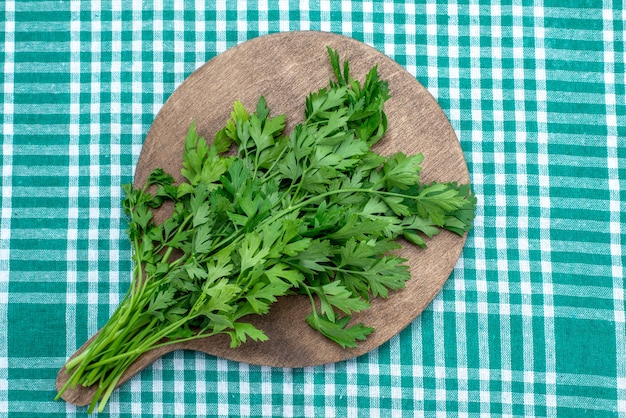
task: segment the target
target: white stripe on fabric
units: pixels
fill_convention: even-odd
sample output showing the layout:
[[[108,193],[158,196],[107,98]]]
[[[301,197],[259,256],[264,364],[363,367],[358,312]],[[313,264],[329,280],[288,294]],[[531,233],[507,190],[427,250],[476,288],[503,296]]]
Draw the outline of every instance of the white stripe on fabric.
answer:
[[[331,30],[330,14],[331,8],[331,4],[330,0],[322,0],[319,2],[320,16],[320,27],[321,31],[328,32],[332,31]]]
[[[223,52],[227,49],[226,34],[226,2],[220,2],[215,3],[215,37],[216,53],[218,54]]]
[[[482,71],[480,50],[481,46],[480,31],[480,4],[474,0],[469,3],[469,15],[471,86],[471,108],[473,122],[472,127],[473,139],[475,138],[482,142],[483,122],[481,76]],[[490,404],[483,394],[489,392],[490,364],[490,351],[488,334],[488,310],[487,306],[488,290],[486,271],[477,269],[476,274],[477,303],[479,307],[477,316],[479,333],[478,338],[478,343],[480,355],[479,362],[480,369],[485,371],[479,381],[480,401],[479,405],[481,414],[490,414]],[[486,261],[485,255],[482,250],[477,249],[476,254],[478,258]],[[479,230],[474,232],[480,236],[484,236]],[[480,193],[480,186],[477,186],[477,193]],[[473,145],[478,144],[473,141]]]
[[[303,386],[302,390],[303,396],[303,409],[305,417],[314,416],[314,403],[315,387],[314,383],[315,367],[305,367],[303,370]]]
[[[152,73],[153,77],[152,88],[152,95],[153,99],[152,108],[152,112],[156,115],[164,103],[165,98],[164,91],[164,67],[165,65],[163,55],[164,50],[163,39],[164,24],[163,19],[163,4],[161,0],[154,3],[152,27],[152,38],[153,68]]]
[[[544,9],[542,1],[536,1],[532,9],[534,13],[535,63],[536,96],[537,108],[538,151],[540,208],[540,244],[542,279],[544,333],[545,351],[546,396],[545,401],[548,415],[553,416],[557,414],[556,381],[556,356],[554,320],[554,297],[552,279],[552,271],[550,231],[550,210],[551,206],[550,199],[549,155],[548,142],[547,110],[546,61],[545,40]]]
[[[185,373],[186,365],[184,351],[180,350],[173,351],[173,381],[174,401],[173,399],[174,407],[174,415],[177,417],[182,417],[186,416],[185,412],[185,388],[186,384]]]
[[[455,300],[454,306],[450,308],[455,314],[456,334],[456,361],[457,371],[453,374],[457,380],[458,384],[456,396],[458,403],[458,412],[465,415],[468,411],[468,392],[467,379],[462,379],[458,370],[467,369],[467,348],[466,317],[465,278],[463,272],[463,257],[461,256],[457,262],[452,276],[454,288]],[[450,102],[449,118],[452,126],[460,140],[466,135],[461,126],[461,96],[459,56],[459,11],[458,4],[450,3],[447,10],[450,25],[448,27],[448,45],[449,91],[448,95]],[[443,413],[446,409],[446,399],[450,397],[444,393],[443,399],[436,395],[437,409]],[[443,382],[436,378],[436,388],[441,388],[445,391],[446,376],[445,372]],[[445,366],[445,362],[437,363]],[[437,369],[434,373],[437,377]],[[443,311],[447,310],[444,305]]]
[[[185,68],[185,59],[184,55],[185,51],[185,32],[184,9],[185,5],[184,2],[174,2],[174,49],[174,78],[175,88],[177,87],[184,81],[186,73]]]
[[[450,86],[448,95],[450,102],[450,108],[449,115],[450,121],[455,131],[460,134],[461,109],[460,102],[460,80],[459,57],[459,30],[458,32],[459,16],[458,5],[454,3],[449,3],[447,11],[449,18],[448,35],[448,53],[447,51],[448,60],[449,82]]]
[[[166,412],[164,410],[164,401],[163,397],[164,391],[164,375],[163,362],[162,358],[158,358],[153,364],[151,376],[151,390],[153,395],[152,406],[152,416],[159,417],[164,417]]]
[[[104,293],[98,291],[99,283],[99,265],[100,253],[99,249],[100,217],[100,178],[101,174],[100,157],[100,115],[101,109],[99,96],[101,89],[101,46],[100,42],[101,36],[99,24],[94,23],[94,18],[101,13],[99,1],[91,2],[91,28],[87,31],[91,36],[91,40],[88,45],[90,53],[90,65],[81,66],[81,73],[87,73],[89,77],[88,91],[91,93],[89,103],[80,103],[80,108],[88,109],[89,115],[89,186],[86,190],[89,198],[87,245],[88,314],[90,319],[89,335],[93,335],[99,327],[98,318],[99,307],[103,302]],[[83,27],[90,27],[81,23],[81,37],[83,32]],[[79,37],[79,42],[82,48],[83,42]]]
[[[504,142],[505,138],[503,94],[502,51],[502,13],[501,6],[496,3],[492,3],[489,13],[491,17],[492,66],[491,70],[493,86],[493,94],[494,151],[504,155]],[[501,368],[505,370],[511,370],[512,366],[511,359],[512,352],[511,341],[511,320],[509,276],[509,266],[506,252],[508,245],[497,245],[498,251],[498,263],[497,267],[498,277],[502,278],[498,284],[500,331],[501,329],[500,342],[502,347],[501,354]],[[512,399],[513,395],[511,379],[503,374],[502,381],[502,389],[501,398],[503,415],[512,416]],[[507,240],[507,206],[506,198],[503,206],[497,205],[496,214],[496,238]],[[505,171],[504,162],[496,159],[496,176],[499,172],[502,178],[509,174]],[[496,183],[496,194],[501,193],[506,196],[505,186],[502,181]]]
[[[134,378],[129,381],[130,387],[131,407],[131,411],[132,415],[136,417],[140,417],[142,413],[141,392],[142,394],[142,383],[140,379]]]
[[[405,26],[406,51],[405,54],[405,67],[408,72],[415,77],[417,76],[417,70],[416,55],[417,51],[416,42],[417,25],[416,18],[416,8],[415,4],[411,2],[407,2],[404,6],[405,6],[404,14],[406,19]]]
[[[347,417],[353,417],[357,416],[358,408],[358,396],[357,375],[358,371],[356,359],[351,359],[346,362],[346,383]]]
[[[337,369],[335,363],[331,363],[323,366],[323,372],[325,376],[324,386],[325,404],[324,410],[326,416],[337,416],[336,409],[335,400],[337,395],[336,390],[335,376],[337,375]]]
[[[395,60],[396,49],[395,51],[394,35],[396,28],[395,24],[394,7],[394,2],[383,2],[383,11],[384,21],[383,26],[384,40],[383,51],[385,54]]]
[[[206,416],[210,412],[214,413],[208,406],[208,399],[207,395],[209,392],[213,392],[214,388],[208,386],[206,377],[207,373],[210,373],[208,364],[206,360],[207,358],[206,354],[201,352],[196,352],[194,361],[195,389],[195,399],[196,403],[195,414],[198,416]]]
[[[308,0],[300,0],[298,10],[299,8],[301,16],[300,25],[300,30],[306,31],[311,29],[310,20],[310,5]]]
[[[240,378],[238,389],[240,398],[240,404],[239,413],[243,416],[250,416],[250,380],[249,365],[245,363],[238,363],[238,370]]]
[[[517,178],[521,180],[518,184],[519,195],[527,196],[527,168],[525,159],[527,154],[526,143],[527,139],[526,133],[525,84],[526,76],[524,68],[523,54],[516,54],[514,58],[514,68],[513,72],[514,80],[515,115],[516,131],[520,133],[516,145],[516,153],[524,161],[517,161]],[[522,328],[524,336],[522,340],[524,370],[532,370],[534,366],[534,341],[532,325],[532,287],[530,269],[520,268],[522,315]],[[518,221],[518,240],[521,260],[529,260],[528,246],[528,199],[518,202],[520,214]],[[513,6],[513,51],[523,51],[524,34],[523,27],[523,11],[521,1],[516,1]],[[532,381],[524,381],[525,414],[534,415],[534,389]]]
[[[207,44],[205,35],[207,24],[206,15],[206,6],[204,0],[195,0],[194,6],[195,12],[194,32],[195,40],[194,44],[195,52],[195,68],[197,68],[204,64],[207,60]]]
[[[70,29],[70,108],[68,162],[68,211],[67,215],[68,227],[66,252],[67,256],[66,300],[65,304],[66,316],[65,326],[66,330],[66,355],[70,356],[77,349],[79,344],[76,334],[76,313],[77,291],[76,285],[78,281],[78,253],[77,248],[78,242],[79,192],[78,188],[79,180],[79,162],[80,100],[81,83],[80,46],[81,23],[80,18],[80,2],[75,0],[70,3],[71,18]],[[65,407],[65,413],[69,416],[75,416],[76,406],[67,403]]]
[[[386,373],[390,376],[392,411],[400,413],[403,407],[402,403],[404,392],[402,385],[403,367],[401,357],[401,344],[399,335],[395,335],[389,342],[390,348],[390,356],[389,367]]]
[[[363,12],[364,16],[363,29],[363,41],[370,46],[374,44],[373,34],[374,35],[373,14],[373,5],[372,1],[364,1],[361,5]]]
[[[603,5],[604,77],[607,134],[607,153],[610,223],[610,252],[612,264],[613,290],[613,302],[616,342],[617,412],[626,415],[626,332],[624,294],[624,278],[622,230],[621,219],[620,194],[621,190],[620,186],[618,148],[618,136],[616,98],[615,38],[614,31],[613,2],[609,0],[604,0]]]
[[[76,338],[76,300],[77,296],[76,285],[78,278],[77,263],[78,217],[78,206],[79,144],[80,92],[80,33],[81,29],[80,14],[80,4],[79,0],[75,0],[70,3],[72,19],[70,26],[70,113],[68,161],[68,228],[66,257],[67,261],[66,304],[66,355],[70,356],[79,347]]]
[[[440,292],[431,303],[433,315],[432,317],[433,337],[435,372],[435,399],[438,411],[444,411],[446,408],[446,401],[447,397],[446,388],[446,381],[447,377],[444,371],[446,362],[445,344],[444,307],[442,291]]]
[[[346,36],[352,36],[353,32],[353,27],[351,19],[352,7],[352,3],[348,2],[341,2],[341,11],[342,15],[341,30],[342,34]]]
[[[261,366],[260,370],[261,374],[261,390],[262,408],[261,412],[263,417],[269,417],[273,416],[273,411],[274,407],[272,397],[273,392],[272,379],[272,368],[267,366]]]
[[[229,410],[229,405],[230,403],[228,397],[229,392],[228,379],[228,361],[219,357],[216,361],[217,369],[217,386],[216,390],[218,395],[218,407],[217,414],[220,416],[228,416],[232,413]]]
[[[426,48],[427,56],[427,83],[426,87],[436,100],[439,94],[438,89],[438,80],[439,78],[437,61],[439,56],[439,51],[437,43],[437,3],[433,0],[429,0],[426,4],[426,28],[427,44]]]
[[[247,4],[244,2],[237,2],[237,10],[236,8],[237,16],[236,24],[237,32],[237,42],[240,43],[245,41],[247,32],[250,28],[250,23],[248,19],[248,13]]]
[[[109,146],[110,164],[110,195],[113,200],[119,200],[121,196],[121,184],[122,166],[121,157],[122,151],[121,142],[121,60],[121,4],[112,4],[111,46],[110,83],[110,142]],[[121,211],[118,206],[113,206],[110,215],[109,243],[110,273],[109,277],[110,283],[109,301],[110,309],[115,309],[119,303],[120,295],[120,261],[123,257],[119,247],[120,241],[125,234],[123,232],[124,228]],[[128,276],[124,276],[126,284],[131,274],[129,270]]]
[[[267,0],[260,0],[258,6],[258,21],[256,22],[258,29],[260,35],[269,33],[269,22],[268,15],[269,9]],[[281,21],[283,16],[281,14]],[[279,24],[282,24],[280,21]],[[287,20],[289,20],[287,16]]]
[[[3,54],[3,72],[2,145],[2,172],[1,201],[2,207],[0,221],[0,323],[8,325],[9,289],[10,263],[12,207],[13,141],[14,86],[15,20],[15,3],[7,0],[5,7]],[[9,394],[8,327],[4,327],[4,336],[0,338],[0,413],[4,414],[9,412]]]
[[[279,31],[284,32],[288,31],[292,29],[292,23],[289,18],[289,5],[287,1],[279,1],[278,5],[279,15]],[[266,16],[267,14],[266,10],[268,10],[267,3],[263,9],[263,12]],[[263,21],[267,21],[267,17],[264,18]]]
[[[411,364],[409,371],[412,378],[413,388],[413,407],[415,411],[424,410],[424,369],[423,346],[423,336],[421,331],[423,322],[422,318],[420,315],[411,325],[411,351],[412,355],[410,364]]]
[[[291,417],[294,416],[293,405],[295,404],[294,399],[294,390],[293,369],[287,368],[283,368],[281,371],[282,380],[281,391],[285,399],[283,410],[281,411],[283,416],[287,416]]]

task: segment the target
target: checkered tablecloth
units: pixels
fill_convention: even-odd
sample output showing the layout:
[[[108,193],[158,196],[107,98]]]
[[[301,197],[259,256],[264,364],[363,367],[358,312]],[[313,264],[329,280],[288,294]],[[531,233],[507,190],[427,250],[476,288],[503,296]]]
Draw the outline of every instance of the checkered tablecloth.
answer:
[[[626,85],[625,65],[626,4],[623,0],[515,1],[321,1],[181,2],[35,1],[0,1],[1,216],[0,225],[0,417],[85,416],[87,410],[54,400],[56,374],[66,359],[107,320],[129,285],[131,266],[119,185],[130,182],[147,131],[164,101],[191,72],[209,59],[243,41],[269,33],[293,30],[320,30],[344,34],[371,45],[400,63],[434,95],[453,125],[464,151],[479,204],[475,225],[451,277],[430,306],[408,328],[371,353],[342,363],[302,369],[282,369],[252,366],[192,352],[175,352],[161,359],[116,391],[102,416],[122,417],[261,416],[526,416],[601,417],[626,416],[626,344],[624,262],[626,238]]]

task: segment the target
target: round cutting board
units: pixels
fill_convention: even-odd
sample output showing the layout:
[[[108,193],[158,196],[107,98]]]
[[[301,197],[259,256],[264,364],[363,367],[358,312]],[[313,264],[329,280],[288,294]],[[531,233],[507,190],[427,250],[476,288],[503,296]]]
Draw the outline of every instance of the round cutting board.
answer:
[[[392,98],[385,104],[389,129],[385,137],[376,147],[378,152],[389,154],[400,150],[407,154],[424,153],[422,181],[450,181],[469,182],[468,170],[457,138],[448,120],[434,99],[418,81],[398,64],[372,47],[344,36],[318,32],[288,32],[260,37],[241,44],[214,58],[189,76],[171,96],[160,111],[147,135],[136,170],[135,185],[142,185],[150,172],[158,166],[180,178],[184,137],[190,125],[195,119],[199,133],[209,139],[228,121],[234,100],[241,100],[247,109],[253,110],[260,95],[264,95],[273,115],[287,114],[287,132],[303,119],[305,97],[311,92],[327,85],[333,77],[326,50],[326,45],[337,50],[341,59],[349,61],[354,78],[361,80],[374,65],[378,65],[381,78],[388,80]],[[356,349],[342,349],[311,329],[303,319],[311,312],[307,297],[284,298],[274,305],[268,315],[255,319],[255,323],[268,334],[269,342],[249,343],[237,349],[229,349],[228,338],[209,338],[182,346],[234,360],[262,365],[298,367],[340,361],[365,353],[385,342],[404,328],[427,306],[448,278],[464,244],[464,238],[443,232],[428,242],[429,248],[424,250],[407,243],[402,254],[410,260],[412,277],[404,290],[393,293],[387,300],[375,300],[371,309],[354,318],[376,328],[375,332]]]
[[[388,80],[391,96],[386,105],[389,131],[375,147],[378,152],[387,155],[400,150],[407,154],[424,153],[422,181],[456,181],[469,184],[469,173],[457,138],[449,122],[435,100],[418,81],[398,64],[372,47],[348,37],[322,32],[288,32],[259,37],[241,44],[217,56],[196,70],[173,93],[161,109],[148,133],[136,168],[135,185],[140,187],[154,168],[161,167],[179,180],[185,135],[192,121],[196,121],[198,133],[209,140],[228,121],[234,100],[241,100],[247,109],[254,110],[259,96],[264,95],[272,115],[287,114],[286,133],[303,120],[305,98],[309,93],[327,85],[333,74],[327,55],[326,45],[338,51],[341,60],[348,60],[354,78],[361,80],[374,65],[378,65],[381,78]],[[229,337],[221,336],[172,345],[146,354],[124,375],[124,381],[165,353],[178,349],[196,350],[228,359],[252,364],[281,367],[302,367],[341,361],[369,352],[387,341],[402,330],[426,308],[448,278],[461,252],[466,239],[445,231],[429,241],[425,250],[405,242],[400,255],[408,259],[412,276],[403,290],[391,293],[387,299],[374,299],[370,309],[355,316],[354,320],[375,328],[374,332],[355,349],[343,349],[309,327],[304,319],[310,312],[310,304],[305,296],[284,297],[271,307],[270,314],[249,319],[267,334],[269,342],[247,342],[237,349],[229,348]],[[68,392],[65,398],[79,404],[89,402],[85,395]]]

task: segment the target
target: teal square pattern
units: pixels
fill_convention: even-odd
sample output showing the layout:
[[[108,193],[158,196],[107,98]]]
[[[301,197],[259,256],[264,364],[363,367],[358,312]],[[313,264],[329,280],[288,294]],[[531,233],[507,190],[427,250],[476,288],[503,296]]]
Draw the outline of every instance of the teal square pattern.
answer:
[[[373,352],[345,362],[298,369],[258,367],[192,352],[174,352],[155,362],[117,390],[101,416],[337,417],[500,416],[626,417],[626,339],[624,266],[626,235],[626,6],[622,0],[523,1],[503,2],[478,0],[258,1],[181,2],[6,0],[0,3],[0,124],[2,172],[0,234],[0,417],[87,417],[86,409],[54,400],[56,374],[67,358],[108,319],[128,287],[132,268],[121,203],[121,185],[130,182],[146,134],[161,106],[180,83],[203,63],[246,40],[274,32],[313,30],[339,33],[367,43],[398,62],[433,94],[452,124],[467,161],[478,206],[475,226],[447,283],[428,308],[403,331]]]

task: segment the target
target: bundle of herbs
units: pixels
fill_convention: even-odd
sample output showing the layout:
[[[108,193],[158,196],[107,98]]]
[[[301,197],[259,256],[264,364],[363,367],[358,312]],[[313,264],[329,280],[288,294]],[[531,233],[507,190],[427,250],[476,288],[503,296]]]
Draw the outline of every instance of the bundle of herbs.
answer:
[[[184,143],[182,175],[186,181],[176,184],[172,176],[160,169],[154,170],[140,190],[126,184],[123,206],[129,218],[128,236],[132,244],[133,278],[128,292],[115,312],[86,349],[65,364],[70,377],[56,399],[69,387],[98,385],[89,412],[98,404],[101,412],[124,372],[141,354],[160,346],[220,334],[229,334],[233,348],[249,340],[262,341],[268,337],[245,319],[249,315],[267,314],[278,297],[296,292],[310,298],[312,310],[306,321],[313,328],[344,348],[354,347],[374,330],[362,323],[351,324],[351,314],[367,309],[371,300],[403,287],[410,276],[405,260],[393,255],[399,236],[423,248],[427,240],[444,229],[463,235],[471,227],[476,201],[468,185],[420,182],[422,154],[381,156],[370,148],[384,136],[388,123],[383,108],[389,94],[387,82],[379,78],[377,67],[372,68],[362,83],[352,78],[347,60],[342,66],[336,51],[327,48],[336,81],[306,97],[304,119],[289,136],[284,135],[285,115],[272,117],[263,96],[252,114],[239,102],[235,102],[231,117],[209,145],[191,125]],[[155,224],[152,212],[167,201],[172,203],[172,213],[163,223]]]

